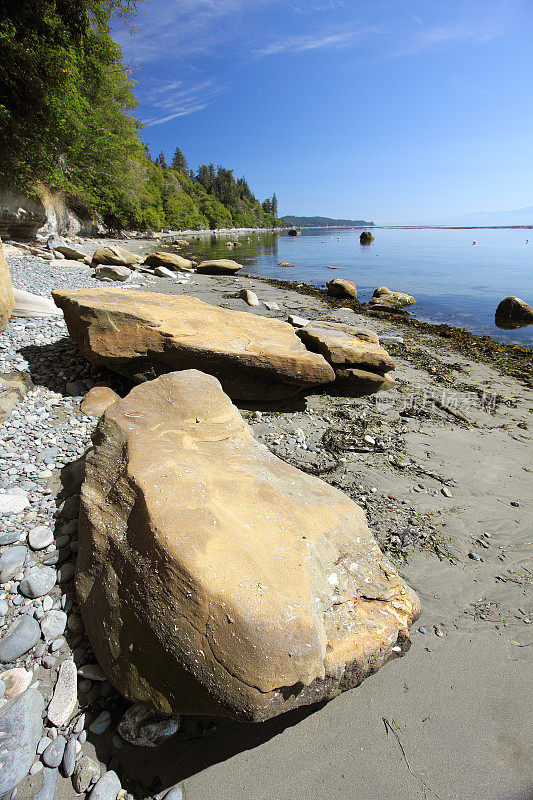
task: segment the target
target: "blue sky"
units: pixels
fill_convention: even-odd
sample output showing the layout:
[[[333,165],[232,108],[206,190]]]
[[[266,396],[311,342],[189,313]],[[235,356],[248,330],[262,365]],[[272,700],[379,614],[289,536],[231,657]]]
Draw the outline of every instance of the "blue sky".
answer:
[[[114,35],[123,48],[125,62],[136,68],[138,113],[146,124],[141,134],[154,156],[162,149],[169,158],[178,144],[192,167],[211,162],[233,169],[236,177],[244,174],[260,200],[276,191],[280,212],[372,219],[379,223],[430,221],[452,214],[533,206],[533,3],[529,0],[217,0],[146,0],[141,4],[134,37],[118,27]]]

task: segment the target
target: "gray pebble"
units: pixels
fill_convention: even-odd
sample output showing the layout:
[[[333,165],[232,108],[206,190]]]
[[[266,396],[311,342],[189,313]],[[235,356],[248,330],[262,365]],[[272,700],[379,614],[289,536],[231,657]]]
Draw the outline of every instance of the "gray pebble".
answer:
[[[44,709],[44,703],[41,693],[36,689],[31,687],[24,692],[7,702],[0,710],[0,761],[2,765],[0,772],[0,796],[12,791],[27,774],[33,763],[42,728],[42,713]]]
[[[76,764],[72,779],[73,786],[76,792],[81,793],[86,792],[93,781],[96,783],[100,777],[100,767],[95,761],[87,756],[82,756]]]
[[[20,582],[19,590],[25,597],[32,598],[37,598],[47,594],[54,586],[56,582],[56,571],[49,567],[45,567],[32,570],[29,576]]]
[[[41,630],[37,621],[28,615],[20,616],[10,627],[0,640],[0,662],[4,663],[8,663],[12,662],[32,649],[40,639],[41,634]]]
[[[33,800],[53,800],[55,793],[58,777],[58,769],[45,768],[43,770],[43,780],[41,788],[38,793],[34,796]]]
[[[58,735],[42,754],[42,760],[45,765],[51,768],[59,767],[63,759],[66,743],[64,736]]]
[[[53,530],[47,526],[38,526],[31,529],[28,536],[28,543],[33,550],[41,550],[47,547],[54,542]]]
[[[65,777],[71,777],[73,774],[76,762],[76,737],[71,737],[68,741],[65,748],[63,758],[62,767],[63,773]]]
[[[67,622],[67,615],[64,611],[56,610],[50,610],[45,613],[41,621],[41,627],[42,633],[46,641],[50,641],[56,639],[64,633]]]
[[[182,800],[183,796],[182,790],[176,786],[171,789],[164,797],[164,800]]]
[[[115,800],[122,787],[119,779],[117,775],[114,771],[110,770],[103,775],[96,783],[89,796],[89,800]]]

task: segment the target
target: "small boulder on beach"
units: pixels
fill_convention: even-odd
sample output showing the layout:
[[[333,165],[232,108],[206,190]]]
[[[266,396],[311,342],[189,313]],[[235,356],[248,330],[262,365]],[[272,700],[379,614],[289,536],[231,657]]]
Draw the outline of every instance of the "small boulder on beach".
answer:
[[[92,257],[91,263],[94,268],[100,264],[119,266],[135,267],[141,259],[136,255],[125,249],[115,245],[105,245],[97,248]]]
[[[99,279],[108,279],[114,281],[119,281],[121,282],[126,280],[132,275],[132,270],[124,266],[103,264],[96,267],[95,273],[95,277]]]
[[[195,262],[173,253],[162,251],[158,251],[148,255],[143,262],[143,266],[153,268],[162,267],[174,271],[185,271],[190,272],[194,271]]]
[[[214,275],[221,274],[233,274],[242,269],[242,265],[229,259],[214,259],[212,260],[205,260],[198,264],[197,268],[197,272],[201,274],[210,274]]]
[[[375,289],[370,302],[370,307],[381,307],[386,310],[402,309],[414,304],[416,301],[414,297],[404,292],[392,291],[386,287],[382,286]]]
[[[329,296],[337,298],[346,298],[357,299],[358,296],[356,284],[352,281],[348,279],[336,278],[327,282],[327,292]]]

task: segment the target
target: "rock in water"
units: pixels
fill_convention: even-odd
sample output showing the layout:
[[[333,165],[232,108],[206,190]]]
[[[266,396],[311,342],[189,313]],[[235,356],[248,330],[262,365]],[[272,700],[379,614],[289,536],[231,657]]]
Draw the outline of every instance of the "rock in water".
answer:
[[[513,296],[508,296],[498,304],[495,314],[495,321],[497,326],[503,328],[514,328],[524,326],[528,324],[533,324],[533,309],[529,304],[517,297]]]
[[[246,721],[260,721],[301,705],[328,699],[352,687],[409,646],[408,629],[420,610],[417,597],[384,557],[370,531],[361,508],[335,488],[281,461],[252,437],[252,432],[214,377],[193,370],[169,374],[134,388],[127,397],[110,405],[98,424],[81,494],[77,588],[84,623],[98,661],[114,685],[133,702],[141,702],[165,714],[219,714]]]
[[[2,243],[0,238],[0,332],[5,329],[12,313],[15,305],[10,275],[8,266],[2,250]]]
[[[195,262],[173,253],[161,251],[158,251],[147,256],[142,265],[156,268],[161,266],[174,271],[178,270],[189,271],[194,271]]]
[[[187,296],[173,296],[107,287],[68,292],[54,291],[54,300],[64,310],[69,332],[87,358],[95,364],[104,365],[137,381],[146,380],[176,369],[199,368],[219,378],[226,392],[235,399],[276,400],[293,396],[301,390],[334,380],[334,372],[321,355],[309,352],[288,324],[275,319],[219,308]]]
[[[374,235],[370,232],[370,231],[366,230],[360,234],[360,243],[363,245],[368,245],[372,243],[375,239]]]
[[[8,701],[0,710],[0,796],[12,791],[25,776],[33,763],[38,743],[41,737],[42,725],[42,714],[44,707],[43,697],[37,689],[29,688],[23,693]]]
[[[358,295],[356,285],[354,282],[348,279],[334,279],[327,282],[327,292],[329,296],[336,297],[357,299]]]

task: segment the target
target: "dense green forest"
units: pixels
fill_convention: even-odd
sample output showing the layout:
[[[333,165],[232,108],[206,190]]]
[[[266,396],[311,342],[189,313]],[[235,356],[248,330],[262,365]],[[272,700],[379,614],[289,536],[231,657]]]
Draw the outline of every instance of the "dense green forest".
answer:
[[[286,215],[281,218],[283,222],[286,226],[315,227],[369,227],[374,225],[374,222],[362,220],[336,219],[318,216],[304,216]]]
[[[245,178],[235,179],[231,170],[204,164],[194,173],[177,147],[171,164],[167,164],[162,153],[153,161],[140,136],[142,122],[132,114],[136,106],[131,73],[123,63],[120,47],[111,39],[110,24],[118,17],[132,24],[136,14],[136,0],[3,0],[0,31],[0,183],[34,196],[43,187],[62,190],[69,208],[82,217],[100,217],[109,228],[159,229],[163,228],[270,227],[278,225],[276,195],[260,204],[251,191]]]

